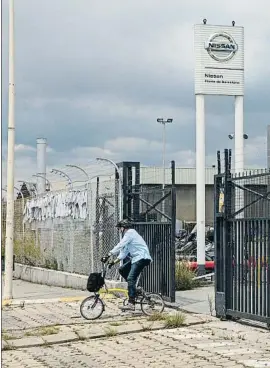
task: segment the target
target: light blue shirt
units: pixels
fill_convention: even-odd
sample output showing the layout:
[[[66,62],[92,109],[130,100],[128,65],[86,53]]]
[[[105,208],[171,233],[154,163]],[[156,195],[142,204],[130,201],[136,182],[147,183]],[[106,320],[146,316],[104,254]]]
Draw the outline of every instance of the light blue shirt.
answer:
[[[117,259],[122,260],[128,256],[126,255],[130,255],[131,259],[131,263],[135,263],[142,259],[148,259],[152,261],[149,251],[149,249],[146,243],[143,238],[139,235],[137,231],[133,229],[128,229],[121,240],[109,253],[111,255],[118,255]]]

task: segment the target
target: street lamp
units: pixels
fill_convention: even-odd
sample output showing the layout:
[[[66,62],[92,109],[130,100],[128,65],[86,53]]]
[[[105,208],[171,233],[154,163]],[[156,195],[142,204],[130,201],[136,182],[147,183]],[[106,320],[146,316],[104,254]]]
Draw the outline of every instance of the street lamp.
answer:
[[[87,170],[85,170],[79,166],[71,164],[67,164],[66,166],[68,167],[75,168],[79,170],[84,173],[84,174],[87,178],[87,182],[89,182],[89,176],[87,172],[85,171]]]
[[[159,118],[158,117],[157,122],[163,125],[163,161],[163,182],[162,184],[163,196],[165,195],[164,191],[165,187],[166,171],[166,164],[165,160],[166,152],[166,124],[169,124],[173,122],[173,119],[171,118],[164,120],[163,118]],[[164,214],[164,210],[165,204],[163,199],[162,204],[162,211]]]
[[[116,179],[118,180],[119,186],[118,190],[119,192],[118,207],[119,205],[119,219],[122,219],[122,182],[120,173],[119,168],[115,162],[111,160],[112,159],[98,157],[96,160],[99,161],[107,162],[114,166],[114,167],[116,171],[117,175]]]
[[[50,182],[45,176],[39,174],[35,174],[31,176],[39,178],[41,178],[45,180],[49,186],[49,190],[52,190],[52,186]]]
[[[62,177],[64,177],[68,182],[68,184],[72,190],[72,181],[70,177],[64,172],[60,170],[56,169],[52,169],[51,172],[51,173],[58,174]]]

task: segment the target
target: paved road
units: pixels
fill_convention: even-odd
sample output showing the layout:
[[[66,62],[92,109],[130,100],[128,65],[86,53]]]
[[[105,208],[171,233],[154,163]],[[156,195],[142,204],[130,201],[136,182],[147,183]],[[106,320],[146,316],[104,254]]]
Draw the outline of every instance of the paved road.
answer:
[[[109,368],[124,367],[139,368],[146,367],[155,368],[171,367],[169,368],[194,367],[206,368],[219,367],[229,368],[240,367],[252,367],[257,368],[270,367],[270,345],[269,332],[239,325],[235,323],[217,321],[208,324],[176,329],[152,331],[78,342],[17,350],[4,351],[2,355],[3,367],[22,368],[46,367],[50,368],[59,367],[72,368],[91,367],[96,368],[100,367]]]

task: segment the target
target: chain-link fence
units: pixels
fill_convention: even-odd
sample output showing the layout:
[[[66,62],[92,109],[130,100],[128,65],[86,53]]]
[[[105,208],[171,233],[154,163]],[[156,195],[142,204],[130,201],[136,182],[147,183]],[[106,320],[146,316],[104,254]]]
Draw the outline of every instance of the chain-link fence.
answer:
[[[50,191],[43,195],[15,201],[14,248],[15,260],[20,263],[74,273],[86,275],[90,272],[99,271],[101,267],[100,259],[120,240],[115,224],[119,221],[121,201],[120,188],[121,188],[118,177],[115,173],[107,170],[106,175],[99,172],[94,176],[89,173],[89,179],[82,184],[82,180],[78,180],[79,185],[56,191]],[[4,250],[6,219],[6,204],[2,199],[2,253]]]

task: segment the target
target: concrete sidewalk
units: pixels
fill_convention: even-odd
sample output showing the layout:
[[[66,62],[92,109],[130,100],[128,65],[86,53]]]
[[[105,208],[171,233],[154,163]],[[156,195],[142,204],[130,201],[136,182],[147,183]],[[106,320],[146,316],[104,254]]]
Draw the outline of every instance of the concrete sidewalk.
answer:
[[[42,303],[47,301],[56,302],[73,302],[82,300],[90,294],[86,291],[78,290],[67,288],[37,284],[21,280],[15,279],[13,281],[13,299],[11,302],[2,300],[2,306],[11,304],[16,305],[31,303]],[[175,305],[180,307],[181,310],[193,313],[200,313],[208,315],[215,315],[215,310],[214,285],[203,287],[192,290],[182,291],[176,291],[176,301]],[[2,279],[2,293],[3,291],[3,277]]]
[[[214,285],[197,288],[193,290],[181,291],[176,291],[176,303],[182,310],[193,313],[201,313],[207,315],[215,315],[215,294]]]
[[[58,332],[53,335],[33,336],[28,332],[23,344],[23,339],[9,340],[10,345],[2,352],[2,362],[5,367],[16,368],[48,367],[79,368],[91,367],[96,368],[140,368],[144,367],[155,368],[183,368],[187,367],[194,368],[200,367],[205,368],[219,367],[224,368],[261,368],[270,367],[270,349],[269,332],[240,325],[236,323],[215,321],[207,323],[187,326],[171,329],[165,329],[161,321],[152,323],[140,320],[130,321],[114,321],[109,324],[100,323],[90,323],[84,326],[84,331],[77,327],[63,327],[62,333]],[[187,318],[193,317],[190,314]],[[140,332],[139,328],[144,328]]]
[[[36,284],[29,282],[15,279],[13,282],[13,298],[11,304],[20,304],[23,302],[27,302],[52,301],[57,301],[58,298],[60,302],[61,301],[76,301],[81,300],[90,294],[87,291],[75,290],[67,288],[63,288],[59,287]],[[2,306],[10,304],[10,302],[2,300]],[[4,282],[2,277],[2,294],[3,292],[3,282]]]
[[[3,307],[2,314],[2,335],[3,343],[2,348],[6,350],[25,347],[46,345],[87,339],[98,338],[112,335],[117,332],[117,334],[140,332],[140,331],[161,329],[165,327],[165,318],[169,315],[173,315],[178,312],[172,309],[166,308],[162,314],[155,320],[149,321],[143,313],[138,305],[135,312],[121,312],[118,305],[123,303],[121,299],[105,299],[105,310],[100,318],[96,320],[85,320],[80,313],[80,302],[58,303],[46,302],[42,304],[27,304],[23,307],[17,306],[9,306]],[[183,318],[181,325],[186,326],[201,324],[213,320],[210,316],[184,314],[180,313]]]

